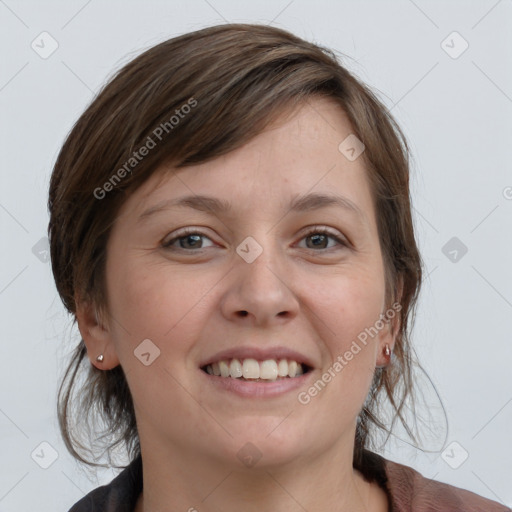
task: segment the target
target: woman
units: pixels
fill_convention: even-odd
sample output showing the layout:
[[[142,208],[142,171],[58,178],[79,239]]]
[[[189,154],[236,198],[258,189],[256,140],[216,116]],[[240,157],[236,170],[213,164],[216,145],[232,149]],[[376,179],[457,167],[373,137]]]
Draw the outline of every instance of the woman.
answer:
[[[71,454],[86,463],[76,421],[85,422],[92,407],[105,422],[109,453],[119,445],[127,446],[132,462],[112,483],[92,491],[72,508],[73,512],[92,510],[151,512],[159,510],[276,510],[419,511],[426,510],[503,511],[506,507],[464,490],[424,478],[411,468],[387,460],[370,451],[370,426],[386,428],[379,415],[383,397],[389,398],[398,419],[404,422],[402,408],[412,392],[412,364],[408,335],[421,282],[422,266],[414,235],[409,194],[407,145],[400,130],[373,93],[345,70],[330,52],[273,27],[254,25],[227,25],[208,28],[163,42],[130,62],[112,79],[77,122],[58,156],[50,186],[50,236],[53,273],[63,302],[76,319],[82,337],[58,396],[60,427]],[[80,369],[87,360],[88,373],[76,406],[72,391]]]

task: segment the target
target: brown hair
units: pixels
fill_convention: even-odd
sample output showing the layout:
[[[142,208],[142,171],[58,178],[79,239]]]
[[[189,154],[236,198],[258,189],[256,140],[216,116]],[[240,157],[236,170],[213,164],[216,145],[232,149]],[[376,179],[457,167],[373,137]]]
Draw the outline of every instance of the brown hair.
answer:
[[[386,275],[386,297],[388,306],[397,299],[402,284],[400,323],[391,366],[376,370],[369,394],[358,419],[354,451],[354,467],[368,475],[364,454],[371,441],[370,429],[372,425],[389,432],[380,415],[382,399],[389,399],[394,411],[392,429],[398,417],[410,436],[415,439],[403,415],[407,397],[414,398],[412,375],[413,358],[408,340],[422,277],[422,263],[414,235],[409,190],[409,153],[405,137],[385,107],[369,89],[342,66],[332,51],[303,40],[283,30],[263,25],[230,24],[211,27],[170,39],[149,49],[123,67],[100,92],[73,127],[58,156],[51,179],[49,195],[49,232],[52,267],[57,288],[67,310],[74,315],[77,300],[92,301],[102,314],[108,315],[104,275],[107,238],[121,205],[165,161],[179,168],[207,161],[238,148],[260,132],[286,109],[319,95],[335,100],[349,117],[355,135],[365,144],[364,159],[373,196]],[[59,389],[58,398],[59,425],[68,450],[80,461],[96,466],[102,465],[83,458],[79,451],[87,449],[76,434],[88,429],[91,414],[97,431],[98,419],[104,421],[106,435],[113,435],[106,445],[107,453],[123,444],[132,459],[141,452],[131,395],[121,366],[103,372],[87,362],[85,345],[82,339],[76,347]],[[138,149],[155,141],[158,126],[161,139],[142,159],[135,158]],[[72,393],[85,362],[86,375],[76,397]]]

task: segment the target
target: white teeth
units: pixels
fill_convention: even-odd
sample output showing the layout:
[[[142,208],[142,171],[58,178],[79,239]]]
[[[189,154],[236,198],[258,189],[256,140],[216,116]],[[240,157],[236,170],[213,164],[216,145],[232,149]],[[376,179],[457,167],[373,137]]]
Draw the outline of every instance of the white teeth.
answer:
[[[260,378],[260,366],[258,362],[254,359],[245,359],[242,366],[243,370],[243,377],[246,379],[256,379]]]
[[[288,363],[286,359],[281,359],[278,364],[278,376],[281,377],[286,377],[288,374]]]
[[[231,362],[230,367],[230,376],[233,378],[238,378],[242,377],[242,366],[239,360],[235,359],[234,358]]]
[[[266,360],[259,364],[260,370],[260,378],[267,380],[276,380],[278,375],[278,366],[275,360]]]
[[[290,377],[294,377],[296,376],[297,368],[297,362],[295,361],[290,361],[288,365],[288,376]]]
[[[220,373],[222,377],[229,377],[230,373],[230,368],[226,361],[222,360],[219,362]]]
[[[206,366],[206,372],[211,375],[225,377],[274,381],[279,378],[292,378],[304,374],[304,369],[302,365],[293,360],[279,359],[280,360],[270,359],[260,362],[252,358],[248,358],[241,361],[237,359],[227,360],[222,360],[210,364]]]

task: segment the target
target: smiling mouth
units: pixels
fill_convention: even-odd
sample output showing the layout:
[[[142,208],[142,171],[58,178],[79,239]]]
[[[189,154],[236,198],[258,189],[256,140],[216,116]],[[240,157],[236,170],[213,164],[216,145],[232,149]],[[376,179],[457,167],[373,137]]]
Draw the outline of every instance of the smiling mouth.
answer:
[[[310,372],[311,368],[307,365],[293,360],[281,359],[269,359],[261,361],[252,358],[240,359],[224,359],[201,367],[202,370],[210,375],[222,378],[230,378],[244,381],[263,382],[268,382],[299,377],[304,374]]]

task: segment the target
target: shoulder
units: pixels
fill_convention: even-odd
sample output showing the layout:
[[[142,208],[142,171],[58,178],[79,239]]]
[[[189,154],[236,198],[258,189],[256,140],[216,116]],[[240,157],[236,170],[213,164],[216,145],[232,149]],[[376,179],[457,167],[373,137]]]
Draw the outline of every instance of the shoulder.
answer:
[[[431,511],[448,512],[511,512],[511,509],[502,504],[485,498],[470,491],[441,482],[427,478],[411,467],[381,458],[383,462],[387,479],[386,486],[392,501],[392,512]]]
[[[138,497],[142,490],[142,462],[140,454],[108,484],[101,486],[93,490],[72,506],[69,512],[133,512]]]

